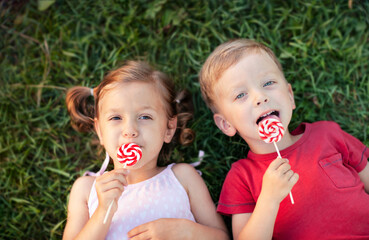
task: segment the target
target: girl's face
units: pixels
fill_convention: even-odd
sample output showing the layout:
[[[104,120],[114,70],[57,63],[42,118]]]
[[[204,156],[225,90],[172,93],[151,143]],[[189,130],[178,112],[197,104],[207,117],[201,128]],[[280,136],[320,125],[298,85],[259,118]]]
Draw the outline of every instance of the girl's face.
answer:
[[[105,148],[109,155],[114,161],[115,168],[124,167],[117,160],[117,150],[122,144],[134,142],[140,146],[143,154],[141,160],[135,165],[129,168],[137,169],[146,166],[152,167],[156,166],[158,156],[164,142],[169,144],[175,132],[177,122],[177,118],[168,119],[165,109],[164,101],[158,88],[153,83],[133,82],[127,83],[120,83],[110,87],[101,98],[98,108],[99,114],[99,118],[95,120],[95,126],[100,142]]]

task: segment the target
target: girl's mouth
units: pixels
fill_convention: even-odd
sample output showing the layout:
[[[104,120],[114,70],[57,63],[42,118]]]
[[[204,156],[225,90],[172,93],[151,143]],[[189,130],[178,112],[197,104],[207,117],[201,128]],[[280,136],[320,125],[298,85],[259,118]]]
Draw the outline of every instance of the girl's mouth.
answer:
[[[257,125],[264,119],[268,117],[273,116],[279,117],[279,112],[277,111],[272,111],[270,112],[265,114],[259,117],[256,122]]]

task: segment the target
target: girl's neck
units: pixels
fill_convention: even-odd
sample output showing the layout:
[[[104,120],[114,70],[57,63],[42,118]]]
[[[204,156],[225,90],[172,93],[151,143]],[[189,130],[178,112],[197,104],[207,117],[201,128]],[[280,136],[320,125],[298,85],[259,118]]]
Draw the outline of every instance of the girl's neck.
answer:
[[[158,167],[156,161],[153,161],[138,167],[140,168],[134,168],[129,169],[129,173],[126,176],[126,177],[128,184],[133,184],[141,182],[151,178],[158,174],[166,168],[164,167]],[[115,164],[115,169],[118,168],[122,168],[121,164]]]

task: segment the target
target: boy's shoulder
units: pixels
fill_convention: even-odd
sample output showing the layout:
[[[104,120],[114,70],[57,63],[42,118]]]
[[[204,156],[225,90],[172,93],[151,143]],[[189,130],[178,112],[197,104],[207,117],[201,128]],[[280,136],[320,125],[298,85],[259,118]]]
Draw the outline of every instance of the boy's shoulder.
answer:
[[[314,125],[315,127],[326,128],[324,127],[340,128],[339,124],[333,121],[330,121],[325,120],[321,121],[317,121],[312,123],[312,125]]]
[[[325,134],[330,135],[334,135],[339,134],[342,130],[339,124],[333,121],[316,121],[318,122],[311,123],[311,127],[309,129],[310,132],[319,135]]]

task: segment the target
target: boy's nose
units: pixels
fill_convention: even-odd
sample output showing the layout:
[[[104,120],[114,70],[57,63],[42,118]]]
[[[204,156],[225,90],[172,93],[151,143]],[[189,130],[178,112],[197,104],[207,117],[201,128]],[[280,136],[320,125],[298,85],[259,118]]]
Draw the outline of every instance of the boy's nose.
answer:
[[[268,98],[264,97],[265,98],[258,101],[257,101],[256,105],[257,103],[257,106],[261,105],[263,102],[266,103],[268,102]]]

